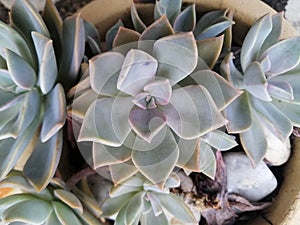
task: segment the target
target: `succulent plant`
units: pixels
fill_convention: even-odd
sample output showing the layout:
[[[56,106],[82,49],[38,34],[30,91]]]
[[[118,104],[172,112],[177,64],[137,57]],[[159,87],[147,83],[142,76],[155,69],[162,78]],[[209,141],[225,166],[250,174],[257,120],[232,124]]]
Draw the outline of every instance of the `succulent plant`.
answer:
[[[136,225],[140,223],[141,225],[156,224],[198,224],[190,210],[183,200],[175,195],[169,192],[170,188],[178,187],[180,183],[179,179],[174,173],[167,179],[166,184],[163,189],[161,189],[151,183],[144,177],[140,174],[136,174],[121,184],[113,188],[110,193],[110,197],[103,202],[102,207],[103,212],[102,216],[107,217],[116,215],[115,225],[121,225],[125,224],[130,225]]]
[[[229,122],[226,126],[229,133],[238,133],[240,137],[242,145],[253,164],[256,164],[264,158],[270,141],[268,137],[271,135],[278,139],[279,143],[287,140],[292,133],[293,126],[300,127],[299,100],[300,87],[298,83],[300,63],[299,59],[300,51],[299,43],[300,37],[294,37],[279,41],[281,32],[282,14],[278,14],[274,16],[266,15],[260,19],[252,26],[243,43],[240,56],[242,71],[237,70],[233,62],[233,55],[229,54],[222,63],[221,69],[224,76],[233,85],[237,88],[245,92],[225,109],[224,113]]]
[[[224,125],[226,121],[220,112],[229,103],[240,94],[217,74],[209,70],[203,61],[198,58],[196,41],[192,32],[181,34],[174,34],[161,38],[154,42],[140,41],[134,44],[140,47],[129,50],[127,46],[117,48],[112,52],[103,53],[92,58],[89,65],[89,77],[80,84],[90,83],[91,89],[79,93],[73,104],[73,113],[75,117],[81,117],[83,121],[77,141],[93,141],[93,164],[95,168],[102,166],[109,165],[113,180],[117,183],[128,178],[139,171],[155,184],[164,183],[176,165],[188,170],[202,172],[213,177],[215,172],[215,162],[213,153],[210,145],[219,148],[228,149],[237,144],[233,138],[216,129]],[[193,83],[189,80],[183,83],[189,84],[183,86],[175,85],[189,76]],[[192,73],[199,64],[205,65],[205,69]],[[215,102],[213,98],[222,93],[223,98]],[[120,33],[115,40],[121,37]],[[216,92],[210,95],[211,90]],[[148,29],[153,29],[154,25]],[[125,56],[121,53],[125,52]]]
[[[94,216],[97,209],[99,217],[101,211],[97,205],[94,209],[93,215],[86,205],[96,205],[96,203],[83,193],[81,193],[84,197],[80,199],[78,194],[79,190],[77,190],[77,195],[67,190],[64,184],[53,179],[48,186],[40,192],[36,192],[35,188],[18,172],[13,172],[0,182],[0,192],[5,189],[7,193],[0,198],[0,217],[1,221],[8,225],[11,224],[19,224],[68,225],[72,224],[77,225],[100,225],[102,224],[99,219]]]
[[[1,81],[0,86],[1,97],[0,110],[1,123],[0,128],[0,149],[0,178],[3,179],[15,166],[22,171],[36,189],[40,191],[45,188],[55,172],[61,155],[63,140],[62,130],[66,117],[66,102],[64,90],[76,80],[83,56],[85,37],[83,20],[78,16],[68,18],[63,24],[51,1],[47,1],[44,12],[44,20],[27,0],[15,0],[11,8],[11,26],[0,21],[1,38],[0,45],[0,77]]]

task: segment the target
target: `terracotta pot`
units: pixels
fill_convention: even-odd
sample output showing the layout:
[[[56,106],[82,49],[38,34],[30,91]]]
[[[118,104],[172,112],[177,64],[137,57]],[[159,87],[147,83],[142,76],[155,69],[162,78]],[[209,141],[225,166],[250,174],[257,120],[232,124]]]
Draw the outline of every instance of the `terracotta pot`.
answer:
[[[293,154],[286,167],[284,173],[284,181],[277,197],[273,205],[266,210],[266,218],[275,225],[294,225],[299,224],[300,218],[300,183],[299,179],[300,175],[300,140],[299,138],[295,140],[293,148],[294,149]],[[254,23],[254,21],[267,13],[275,14],[277,12],[259,0],[182,0],[187,3],[196,3],[198,12],[216,9],[225,9],[229,8],[233,10],[236,23],[234,27],[234,32],[240,35],[234,37],[238,41],[242,39],[248,30],[250,25]],[[96,26],[100,32],[100,37],[104,40],[106,31],[115,23],[120,19],[121,19],[130,25],[130,8],[133,0],[95,0],[80,10],[82,17]],[[297,31],[286,21],[284,21],[282,36],[282,38],[285,38],[298,35]],[[153,11],[153,4],[140,4],[138,7],[146,10],[139,15],[144,19],[149,18]],[[247,223],[247,225],[270,225],[270,223],[263,219],[258,217]]]

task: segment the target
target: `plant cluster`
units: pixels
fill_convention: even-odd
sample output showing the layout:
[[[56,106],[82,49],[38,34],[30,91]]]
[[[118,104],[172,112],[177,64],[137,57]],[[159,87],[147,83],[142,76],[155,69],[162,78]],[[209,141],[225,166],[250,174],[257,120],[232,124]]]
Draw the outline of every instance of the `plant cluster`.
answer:
[[[81,18],[79,14],[62,21],[52,2],[48,0],[41,16],[27,0],[15,0],[11,7],[10,26],[0,21],[0,198],[0,220],[8,224],[94,224],[103,224],[104,218],[115,218],[115,224],[167,224],[198,224],[193,214],[182,199],[169,191],[180,186],[181,182],[175,171],[182,170],[188,175],[192,172],[202,173],[212,179],[216,176],[217,167],[216,152],[232,150],[239,142],[254,166],[263,160],[275,165],[271,158],[266,157],[271,136],[281,143],[287,142],[295,127],[300,127],[300,56],[299,36],[280,41],[282,15],[267,15],[258,20],[250,29],[242,45],[240,55],[241,69],[237,69],[231,52],[233,17],[231,10],[211,11],[198,18],[195,4],[182,8],[181,0],[159,0],[154,7],[153,23],[147,25],[139,16],[138,8],[133,4],[131,10],[132,27],[127,27],[121,20],[108,30],[102,43],[95,27]],[[86,161],[94,170],[108,169],[107,177],[114,185],[106,199],[99,205],[88,187],[79,187],[63,181],[58,170],[59,163],[63,164],[62,151],[73,151],[80,150]]]

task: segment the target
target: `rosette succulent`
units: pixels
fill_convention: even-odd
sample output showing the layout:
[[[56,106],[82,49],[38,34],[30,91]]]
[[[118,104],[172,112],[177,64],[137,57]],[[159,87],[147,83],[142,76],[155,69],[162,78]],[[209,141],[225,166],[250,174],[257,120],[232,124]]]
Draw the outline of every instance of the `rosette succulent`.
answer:
[[[113,40],[113,51],[100,54],[92,58],[89,63],[89,76],[84,78],[77,86],[77,95],[72,106],[73,116],[83,121],[78,136],[78,142],[87,141],[93,142],[92,165],[96,168],[109,165],[112,178],[117,184],[139,171],[155,184],[163,184],[176,166],[184,168],[188,171],[205,172],[209,177],[214,177],[216,164],[213,151],[211,146],[226,150],[236,145],[235,139],[216,129],[225,125],[227,121],[220,112],[236,97],[241,94],[219,75],[211,71],[204,61],[199,57],[198,49],[202,50],[203,42],[198,44],[192,32],[175,33],[166,17],[162,16],[145,30],[142,34],[126,28],[120,27]],[[221,51],[222,43],[214,46],[216,50],[211,60],[215,62]],[[111,29],[106,36],[111,36]]]
[[[75,81],[83,55],[83,51],[85,39],[83,20],[78,16],[67,19],[63,24],[51,1],[47,1],[44,13],[44,20],[27,0],[15,0],[11,8],[11,26],[0,21],[0,80],[0,91],[1,95],[0,106],[0,149],[0,178],[4,178],[15,165],[18,169],[23,170],[25,175],[37,190],[42,190],[53,176],[56,170],[61,155],[63,140],[62,130],[66,117],[66,103],[64,89]],[[65,43],[64,48],[60,47]]]
[[[140,174],[136,174],[121,184],[113,188],[110,193],[108,198],[102,203],[103,216],[107,217],[116,215],[115,225],[131,224],[136,225],[140,223],[141,225],[156,224],[195,224],[199,223],[195,219],[193,214],[183,200],[170,192],[168,189],[178,187],[180,183],[179,177],[173,174],[167,179],[166,184],[163,189],[161,189],[151,183]]]
[[[263,17],[252,26],[243,43],[240,56],[242,71],[237,70],[233,62],[233,55],[229,54],[222,63],[222,73],[235,87],[244,91],[244,93],[225,109],[224,113],[229,122],[226,126],[229,133],[238,133],[240,137],[242,145],[254,165],[265,157],[270,140],[270,135],[276,138],[279,143],[287,141],[293,130],[293,126],[300,127],[299,114],[299,98],[300,88],[299,81],[300,56],[299,37],[294,37],[280,41],[279,38],[281,33],[282,21],[282,14],[278,14],[274,16],[268,15]]]
[[[52,179],[50,184],[40,192],[36,192],[35,188],[18,172],[13,172],[0,182],[0,191],[5,190],[5,194],[1,196],[0,203],[0,220],[6,224],[20,224],[53,225],[92,225],[100,225],[102,224],[99,219],[93,215],[100,215],[101,211],[91,199],[85,194],[77,190],[77,193],[75,194],[67,190],[64,184]],[[95,206],[92,210],[88,206],[92,205]],[[77,197],[81,194],[81,198]]]

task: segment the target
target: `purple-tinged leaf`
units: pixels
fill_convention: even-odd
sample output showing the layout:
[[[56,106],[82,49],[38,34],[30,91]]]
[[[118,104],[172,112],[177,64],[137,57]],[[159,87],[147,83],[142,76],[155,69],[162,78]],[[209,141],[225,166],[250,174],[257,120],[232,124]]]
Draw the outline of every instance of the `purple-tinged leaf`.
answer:
[[[126,93],[134,96],[141,92],[146,84],[153,80],[156,74],[158,63],[154,57],[145,52],[135,49],[131,49],[128,53],[125,58],[117,83],[117,88],[122,91]]]
[[[105,41],[106,39],[106,44],[107,50],[111,50],[112,49],[114,40],[118,32],[119,28],[124,26],[122,21],[120,19],[118,22],[107,31]]]
[[[173,24],[176,18],[179,14],[181,9],[182,1],[183,0],[162,0],[156,3],[157,4],[161,5],[165,10],[166,8],[166,12],[165,12],[168,19],[171,23],[172,24]]]
[[[148,142],[151,142],[152,138],[165,126],[166,122],[166,117],[158,108],[146,109],[147,110],[134,106],[130,112],[129,117],[129,123],[132,129],[142,138]]]
[[[294,98],[293,93],[293,89],[291,85],[287,82],[281,81],[271,81],[271,79],[268,83],[268,91],[271,96],[276,98],[288,101],[292,101]]]
[[[170,101],[172,94],[172,88],[170,83],[169,80],[165,79],[159,79],[161,80],[156,80],[146,85],[145,84],[144,91],[149,92],[151,96],[155,97],[156,102],[160,105],[166,105]]]
[[[113,48],[127,44],[131,42],[137,42],[141,35],[137,32],[133,30],[127,28],[121,27],[119,27],[119,29],[117,33],[113,42]]]

